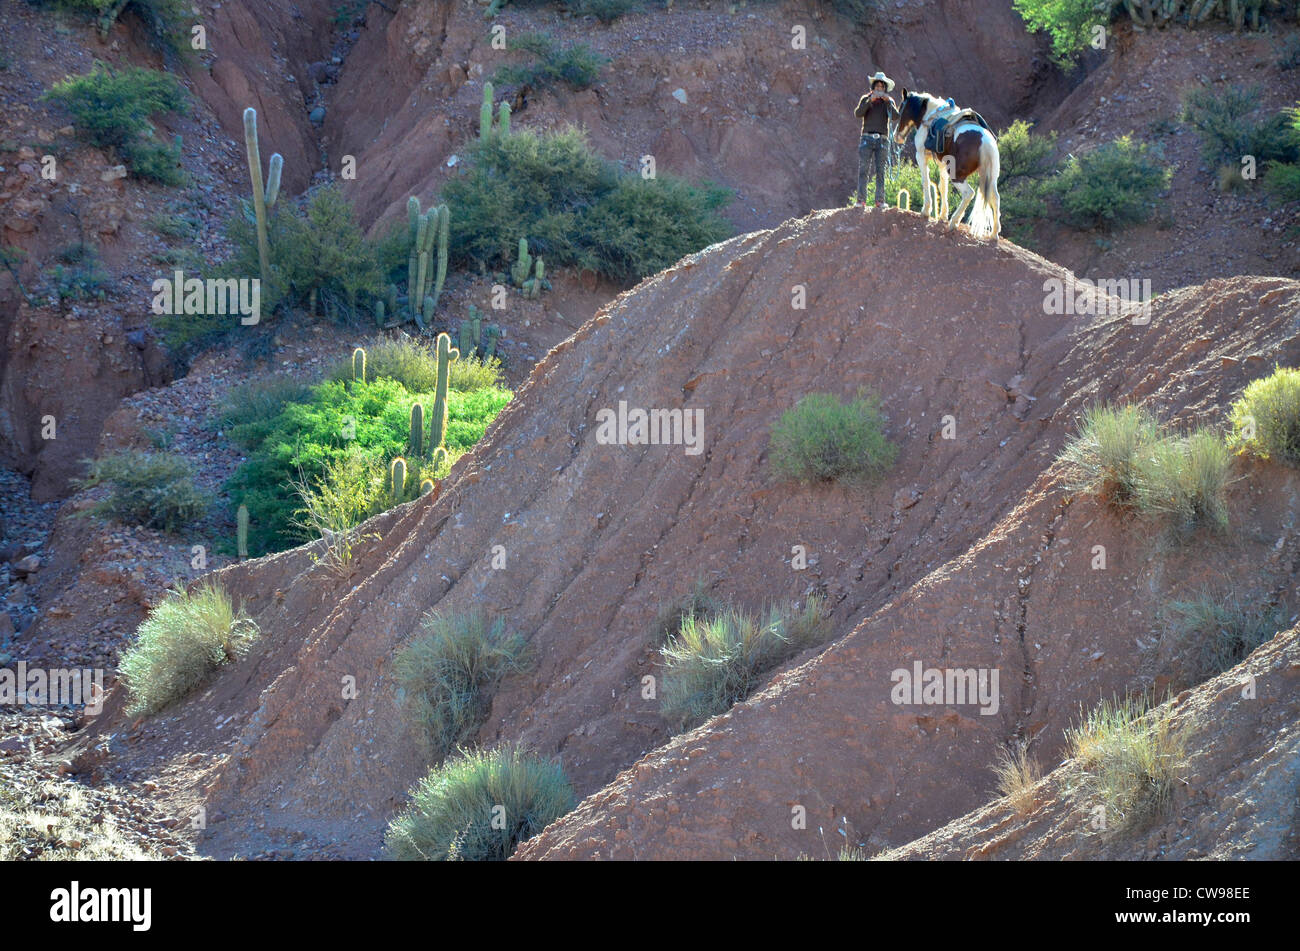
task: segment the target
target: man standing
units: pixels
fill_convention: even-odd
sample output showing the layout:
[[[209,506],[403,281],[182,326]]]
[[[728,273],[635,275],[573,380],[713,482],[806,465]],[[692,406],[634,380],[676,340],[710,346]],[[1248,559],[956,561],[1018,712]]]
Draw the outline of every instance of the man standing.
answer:
[[[870,92],[862,96],[855,110],[855,116],[862,119],[862,133],[858,150],[859,162],[857,185],[858,201],[866,205],[866,181],[869,165],[874,164],[876,206],[882,209],[885,205],[884,182],[890,159],[890,123],[900,115],[893,99],[888,94],[894,88],[894,82],[880,70],[870,79]]]

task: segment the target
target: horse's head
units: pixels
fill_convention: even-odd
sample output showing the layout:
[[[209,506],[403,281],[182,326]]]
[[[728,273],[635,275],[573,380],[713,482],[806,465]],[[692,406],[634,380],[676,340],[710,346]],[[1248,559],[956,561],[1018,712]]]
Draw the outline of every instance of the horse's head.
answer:
[[[895,134],[895,141],[900,144],[905,143],[908,137],[923,121],[931,105],[931,98],[928,94],[916,92],[909,93],[907,89],[903,88],[901,94],[902,99],[899,111]]]

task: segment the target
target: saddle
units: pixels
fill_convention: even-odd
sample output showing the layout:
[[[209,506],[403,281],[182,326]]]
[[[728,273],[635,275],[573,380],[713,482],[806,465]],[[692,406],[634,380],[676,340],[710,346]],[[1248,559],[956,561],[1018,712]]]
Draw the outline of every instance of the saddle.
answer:
[[[953,133],[959,123],[974,122],[986,130],[990,128],[984,119],[973,109],[965,108],[949,116],[933,120],[925,141],[926,150],[937,155],[945,154],[951,149]]]

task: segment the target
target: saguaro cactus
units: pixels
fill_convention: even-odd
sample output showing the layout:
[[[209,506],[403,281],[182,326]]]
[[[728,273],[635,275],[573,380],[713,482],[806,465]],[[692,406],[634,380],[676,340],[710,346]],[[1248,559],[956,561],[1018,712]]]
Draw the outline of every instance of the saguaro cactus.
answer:
[[[352,357],[353,380],[365,383],[366,363],[366,351],[362,347],[357,347],[354,351]],[[360,357],[358,373],[358,356]]]
[[[504,136],[510,133],[511,106],[504,100],[499,104],[498,115],[498,130],[500,134]]]
[[[483,99],[480,111],[480,138],[487,138],[492,132],[493,111],[492,107],[494,91],[492,82],[485,82],[483,92]]]
[[[261,281],[270,288],[270,261],[267,222],[267,211],[275,202],[278,196],[283,162],[283,158],[277,153],[271,157],[268,183],[264,188],[258,138],[256,109],[249,107],[244,112],[245,143],[252,187]]]
[[[518,247],[518,258],[511,270],[511,276],[516,287],[522,288],[525,282],[529,277],[533,267],[533,259],[529,252],[527,239],[520,237]]]
[[[237,552],[240,559],[248,558],[248,552],[249,510],[245,504],[240,504],[237,510]]]
[[[410,425],[410,441],[411,453],[414,459],[418,460],[423,458],[424,410],[421,403],[416,402],[412,405]]]
[[[411,248],[408,258],[408,299],[412,318],[425,330],[442,291],[448,267],[450,211],[444,203],[421,215],[419,199],[413,196],[408,201],[408,219],[411,230]]]
[[[445,467],[448,461],[448,455],[447,451],[444,447],[440,446],[435,448],[432,455],[431,472],[435,475]]]
[[[399,502],[404,498],[407,472],[406,460],[399,456],[392,461],[390,468],[390,488],[392,500]]]
[[[448,389],[451,362],[460,356],[459,351],[452,347],[448,334],[440,333],[437,337],[436,345],[437,353],[437,378],[431,420],[430,445],[435,449],[443,446],[448,415]]]

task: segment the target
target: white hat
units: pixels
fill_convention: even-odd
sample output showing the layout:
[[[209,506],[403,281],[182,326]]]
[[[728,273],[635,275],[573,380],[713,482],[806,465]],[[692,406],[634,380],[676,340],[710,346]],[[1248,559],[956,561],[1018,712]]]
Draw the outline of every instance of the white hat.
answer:
[[[874,86],[875,82],[882,81],[886,84],[887,91],[892,91],[895,85],[894,81],[887,76],[883,71],[877,71],[870,79],[869,86]]]

